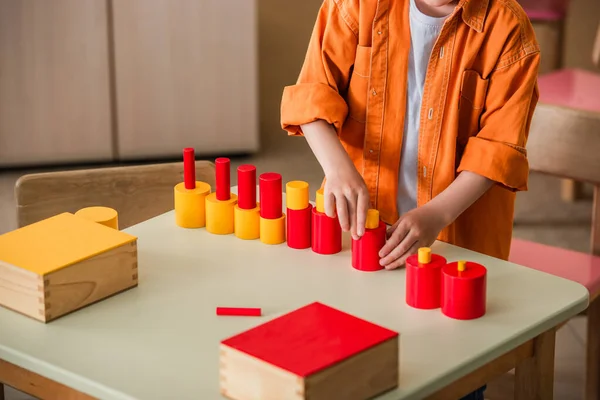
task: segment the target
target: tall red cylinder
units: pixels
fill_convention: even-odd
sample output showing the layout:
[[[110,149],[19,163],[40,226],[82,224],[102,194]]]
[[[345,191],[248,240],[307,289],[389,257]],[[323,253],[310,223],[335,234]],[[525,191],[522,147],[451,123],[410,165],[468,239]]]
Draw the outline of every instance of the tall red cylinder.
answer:
[[[259,178],[260,216],[265,219],[276,219],[281,217],[283,213],[282,206],[282,196],[283,192],[282,185],[282,178],[280,174],[271,172],[261,174]]]
[[[386,226],[383,221],[379,221],[379,226],[374,229],[366,229],[364,234],[360,239],[356,240],[352,239],[352,264],[353,268],[363,271],[377,271],[383,269],[383,268],[380,264],[379,252],[386,242]]]
[[[306,249],[311,247],[311,220],[313,207],[309,204],[306,208],[298,210],[287,208],[287,243],[290,248],[299,249]]]
[[[312,249],[315,253],[327,255],[340,252],[342,247],[342,232],[338,217],[332,218],[321,212],[318,212],[316,208],[313,208],[312,213]]]
[[[230,160],[227,158],[217,158],[215,162],[216,168],[216,199],[221,201],[225,201],[230,199]]]
[[[238,208],[249,210],[256,208],[257,203],[256,200],[256,167],[252,165],[242,165],[237,168],[238,174]]]
[[[195,189],[196,185],[195,178],[195,152],[193,148],[186,148],[183,150],[184,172],[184,183],[185,189]]]
[[[413,308],[424,309],[432,309],[439,308],[441,304],[441,298],[442,268],[447,264],[447,260],[442,256],[435,254],[431,254],[430,262],[426,263],[420,263],[417,254],[409,256],[406,262],[406,303]]]
[[[462,271],[458,269],[458,263],[454,262],[445,266],[442,271],[443,278],[442,289],[442,303],[441,305],[443,314],[451,318],[462,320],[467,320],[480,318],[486,313],[487,271],[485,267],[479,264],[472,262],[466,262]]]

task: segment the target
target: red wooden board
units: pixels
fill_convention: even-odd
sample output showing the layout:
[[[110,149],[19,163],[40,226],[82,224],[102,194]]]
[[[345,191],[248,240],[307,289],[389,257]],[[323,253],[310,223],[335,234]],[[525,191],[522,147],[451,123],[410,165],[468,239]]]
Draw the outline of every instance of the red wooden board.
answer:
[[[398,336],[398,333],[353,316],[323,304],[315,302],[223,341],[223,344],[302,377],[308,376],[380,343]]]

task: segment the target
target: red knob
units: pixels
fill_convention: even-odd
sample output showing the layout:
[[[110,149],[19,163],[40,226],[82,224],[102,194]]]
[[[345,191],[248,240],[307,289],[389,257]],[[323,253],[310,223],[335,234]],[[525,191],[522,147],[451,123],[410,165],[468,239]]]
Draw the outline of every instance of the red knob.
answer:
[[[282,178],[280,174],[272,172],[261,174],[259,179],[260,193],[260,216],[266,219],[276,219],[282,217]]]
[[[216,198],[221,201],[225,201],[230,199],[230,160],[227,158],[217,158],[215,162],[216,166]]]
[[[186,189],[195,189],[195,153],[193,148],[186,148],[183,150],[184,166],[184,184]]]
[[[238,174],[238,205],[240,209],[254,209],[256,206],[256,167],[252,165],[242,165],[237,168]]]

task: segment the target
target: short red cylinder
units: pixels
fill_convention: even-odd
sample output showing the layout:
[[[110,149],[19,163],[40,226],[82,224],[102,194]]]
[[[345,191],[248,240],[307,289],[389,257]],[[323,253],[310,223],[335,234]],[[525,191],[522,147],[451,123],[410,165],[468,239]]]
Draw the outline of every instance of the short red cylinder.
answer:
[[[311,247],[311,237],[312,215],[313,206],[309,204],[307,208],[299,210],[294,210],[287,207],[287,241],[288,247],[296,249],[305,249]]]
[[[184,185],[186,189],[194,189],[196,185],[195,176],[195,152],[193,148],[185,148],[183,152],[184,166]]]
[[[261,174],[259,178],[260,202],[260,217],[267,219],[276,219],[281,217],[282,213],[282,178],[280,174],[272,172]]]
[[[358,240],[352,239],[352,264],[353,268],[363,271],[377,271],[383,269],[379,262],[380,262],[379,252],[386,242],[386,224],[381,220],[378,227],[374,229],[366,229],[364,235]]]
[[[221,201],[225,201],[230,199],[230,160],[227,158],[217,158],[215,162],[216,170],[216,198]]]
[[[443,278],[442,289],[442,303],[441,305],[443,314],[451,318],[462,320],[478,319],[486,313],[486,299],[487,271],[485,267],[479,264],[471,262],[467,262],[464,271],[458,271],[458,264],[455,262],[445,266],[442,271]]]
[[[256,167],[252,165],[242,165],[237,168],[238,174],[238,207],[241,209],[250,210],[256,208],[257,203],[256,200]]]
[[[342,247],[342,232],[338,217],[332,218],[323,213],[319,212],[313,207],[312,214],[312,249],[315,253],[327,255],[340,252]]]
[[[413,308],[424,309],[432,309],[439,308],[441,304],[441,300],[442,268],[447,264],[447,260],[442,256],[435,254],[431,254],[431,262],[427,264],[420,264],[418,261],[418,254],[413,254],[406,261],[406,303]]]

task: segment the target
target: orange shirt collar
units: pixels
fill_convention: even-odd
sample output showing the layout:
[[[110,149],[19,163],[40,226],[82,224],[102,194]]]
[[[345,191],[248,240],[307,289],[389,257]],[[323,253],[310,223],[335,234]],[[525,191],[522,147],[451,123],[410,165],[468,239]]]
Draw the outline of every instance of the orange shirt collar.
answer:
[[[482,32],[485,21],[486,16],[489,3],[489,0],[460,0],[457,9],[463,9],[462,17],[464,22],[472,28],[478,32]]]

